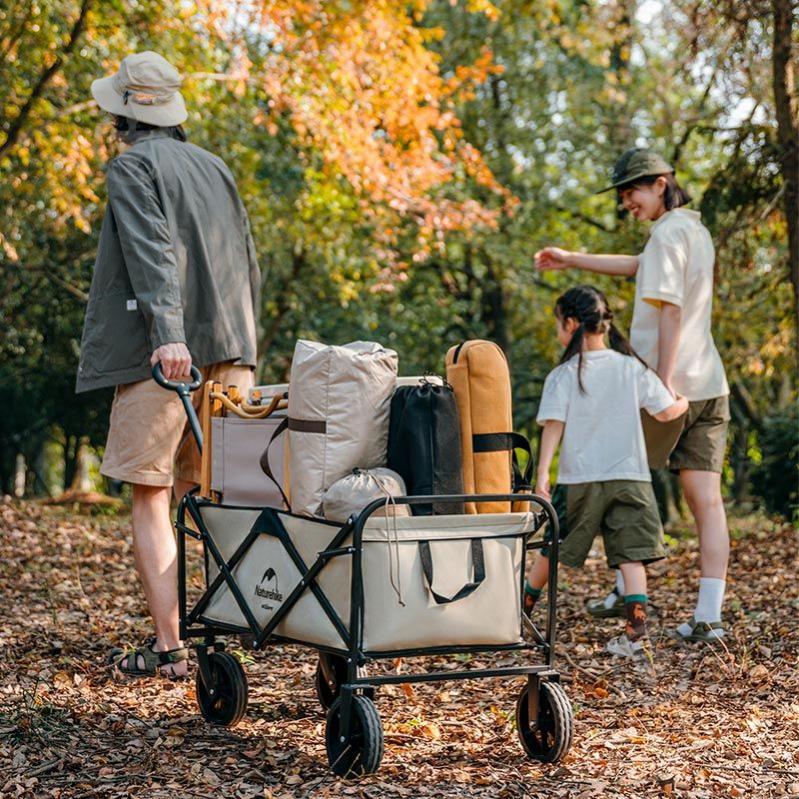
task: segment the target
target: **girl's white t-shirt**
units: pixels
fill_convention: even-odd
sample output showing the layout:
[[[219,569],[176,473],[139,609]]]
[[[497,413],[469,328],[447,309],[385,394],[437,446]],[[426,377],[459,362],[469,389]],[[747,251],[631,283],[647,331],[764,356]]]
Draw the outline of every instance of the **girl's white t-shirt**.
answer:
[[[571,484],[622,479],[651,482],[639,408],[643,408],[651,414],[657,414],[673,404],[673,398],[657,375],[633,357],[607,349],[583,352],[582,382],[586,393],[580,391],[578,383],[578,355],[556,368],[546,378],[537,418],[539,425],[551,420],[565,422],[565,429],[560,449],[558,483]]]
[[[680,337],[673,379],[673,389],[693,402],[727,395],[729,390],[723,365],[711,334],[711,315],[713,295],[713,270],[715,254],[711,237],[698,212],[679,207],[665,213],[652,225],[647,243],[639,258],[630,342],[636,351],[651,368],[658,370],[658,360],[660,308],[664,301],[681,307]]]

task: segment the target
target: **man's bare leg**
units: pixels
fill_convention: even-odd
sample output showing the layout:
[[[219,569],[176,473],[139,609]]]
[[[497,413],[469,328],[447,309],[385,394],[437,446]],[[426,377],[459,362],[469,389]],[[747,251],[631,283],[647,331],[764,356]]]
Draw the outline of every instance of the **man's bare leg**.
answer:
[[[177,581],[177,549],[170,516],[171,488],[133,485],[133,538],[135,562],[144,590],[150,612],[154,623],[156,638],[154,651],[165,651],[180,647]],[[187,663],[184,661],[161,668],[166,673],[178,676],[187,674]],[[144,664],[140,658],[137,666],[141,668]]]

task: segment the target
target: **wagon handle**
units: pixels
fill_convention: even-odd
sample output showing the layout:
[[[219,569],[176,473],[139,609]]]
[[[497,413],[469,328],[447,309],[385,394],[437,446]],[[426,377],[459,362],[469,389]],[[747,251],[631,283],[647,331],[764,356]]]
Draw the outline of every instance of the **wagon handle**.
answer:
[[[196,440],[200,453],[202,453],[203,443],[203,435],[197,415],[190,398],[191,392],[198,389],[202,386],[202,374],[196,366],[192,365],[190,370],[192,382],[188,384],[184,381],[171,381],[165,378],[159,361],[152,368],[152,377],[158,385],[165,389],[175,391],[181,400],[193,434]]]

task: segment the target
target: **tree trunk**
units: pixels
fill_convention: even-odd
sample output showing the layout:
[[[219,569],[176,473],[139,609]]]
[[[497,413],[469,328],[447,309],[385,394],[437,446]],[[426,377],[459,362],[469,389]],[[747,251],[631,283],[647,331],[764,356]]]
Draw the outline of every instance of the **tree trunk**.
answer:
[[[65,489],[70,486],[74,478],[77,464],[78,444],[78,437],[70,434],[65,431],[64,448],[64,483]]]
[[[614,29],[618,37],[611,48],[610,59],[610,68],[615,78],[616,84],[623,94],[623,99],[615,104],[609,132],[609,140],[617,156],[624,150],[633,145],[632,139],[631,112],[627,94],[631,81],[630,60],[634,39],[634,27],[637,8],[637,0],[621,0],[618,11],[619,17]]]
[[[13,493],[16,498],[21,498],[25,495],[26,485],[26,465],[24,457],[20,452],[16,455]]]
[[[5,495],[13,495],[16,459],[12,449],[0,444],[0,494]]]
[[[799,5],[793,0],[772,0],[774,22],[773,55],[773,88],[777,123],[777,135],[780,151],[781,171],[785,187],[784,194],[784,206],[787,220],[789,252],[789,271],[794,293],[794,320],[797,346],[799,346],[799,101],[797,97],[799,64],[792,54],[792,46],[794,19]]]
[[[36,453],[31,462],[32,466],[31,470],[33,474],[32,483],[32,495],[37,496],[46,495],[51,496],[51,492],[45,476],[46,468],[46,462],[45,439],[43,438],[38,445]]]
[[[749,474],[750,460],[748,455],[749,427],[744,423],[740,423],[733,426],[731,430],[732,434],[731,463],[734,475],[733,479],[732,492],[733,499],[736,504],[740,504],[746,497],[749,484]]]
[[[497,275],[492,265],[488,265],[485,284],[482,290],[481,314],[483,323],[486,325],[488,338],[498,344],[507,355],[509,348],[509,338],[507,326],[507,319],[505,295],[501,279]]]
[[[91,476],[91,468],[96,459],[89,446],[89,439],[86,437],[81,437],[77,445],[77,451],[75,457],[75,467],[73,477],[69,484],[68,491],[79,493],[87,493],[93,490],[94,488]]]

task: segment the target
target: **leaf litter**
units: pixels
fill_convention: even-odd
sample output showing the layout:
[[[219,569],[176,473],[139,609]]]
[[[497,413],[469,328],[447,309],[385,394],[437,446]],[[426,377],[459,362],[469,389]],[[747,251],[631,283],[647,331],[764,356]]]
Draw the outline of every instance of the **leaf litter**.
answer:
[[[494,799],[621,797],[799,797],[799,536],[794,528],[759,515],[731,519],[733,539],[725,618],[730,634],[721,646],[681,646],[667,637],[668,628],[690,616],[698,578],[698,549],[690,529],[672,530],[676,543],[669,558],[650,567],[653,661],[633,666],[604,654],[604,642],[618,631],[619,620],[593,621],[584,611],[585,601],[606,589],[611,577],[601,557],[591,557],[583,571],[561,571],[557,664],[575,711],[575,743],[562,764],[544,765],[526,760],[517,739],[513,715],[519,679],[386,686],[376,694],[387,743],[379,772],[357,781],[337,778],[326,769],[324,718],[313,691],[314,651],[299,646],[279,645],[262,652],[240,651],[248,676],[250,703],[245,719],[233,729],[213,728],[199,716],[193,682],[113,677],[104,663],[111,646],[138,643],[150,634],[149,620],[133,566],[129,516],[75,513],[72,509],[5,500],[0,507],[0,795],[19,798],[218,797],[289,799],[312,797],[484,797]],[[370,666],[377,671],[408,673],[417,667],[413,659],[400,659]],[[486,666],[492,659],[484,654],[457,658],[456,668]],[[427,664],[449,668],[453,660],[431,659]],[[501,653],[493,662],[523,662]],[[199,590],[201,575],[195,570],[190,581]]]

